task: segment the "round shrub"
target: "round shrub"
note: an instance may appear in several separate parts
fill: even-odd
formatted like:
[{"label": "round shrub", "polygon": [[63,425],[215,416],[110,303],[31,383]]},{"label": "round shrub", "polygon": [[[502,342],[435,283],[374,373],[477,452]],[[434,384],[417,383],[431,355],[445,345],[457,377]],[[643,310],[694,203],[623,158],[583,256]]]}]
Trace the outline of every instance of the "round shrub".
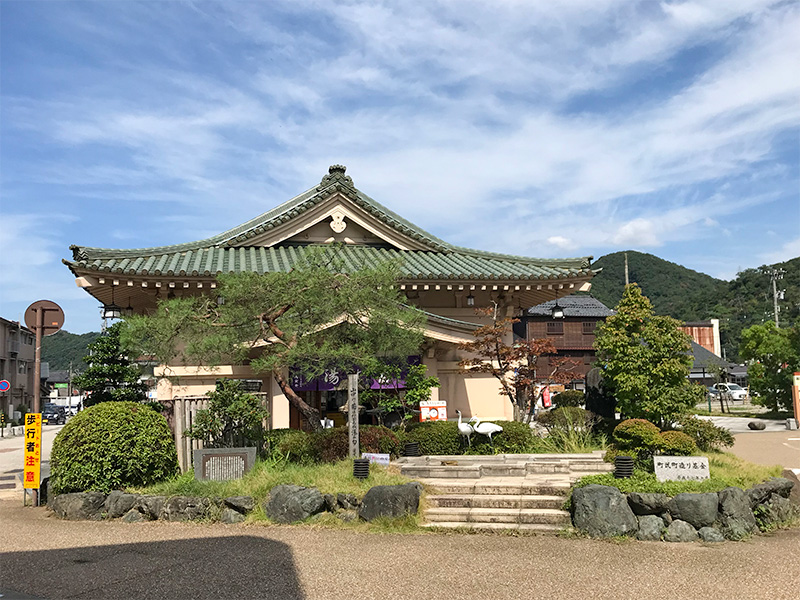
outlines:
[{"label": "round shrub", "polygon": [[689,456],[697,453],[698,449],[693,439],[685,433],[678,431],[667,431],[660,434],[659,446],[659,450],[662,454],[672,456]]},{"label": "round shrub", "polygon": [[679,420],[680,430],[692,438],[700,450],[705,451],[720,450],[724,447],[730,447],[734,445],[734,437],[728,429],[714,425],[711,421],[700,419],[692,415],[688,415],[683,417]]},{"label": "round shrub", "polygon": [[567,390],[557,394],[553,398],[553,403],[555,407],[578,407],[583,405],[585,401],[584,392],[579,390]]},{"label": "round shrub", "polygon": [[458,430],[457,422],[451,421],[438,421],[421,423],[411,426],[404,437],[404,442],[418,442],[421,454],[430,455],[455,455],[463,453],[463,443]]},{"label": "round shrub", "polygon": [[655,424],[643,419],[628,419],[619,424],[614,430],[612,435],[615,446],[620,449],[625,449],[638,451],[645,450],[651,452],[658,448],[660,430]]},{"label": "round shrub", "polygon": [[504,428],[502,432],[493,435],[491,445],[487,436],[482,435],[476,432],[472,436],[472,444],[466,453],[473,454],[522,454],[532,452],[536,437],[528,424],[515,421],[491,421]]},{"label": "round shrub", "polygon": [[54,440],[50,462],[51,469],[50,490],[53,495],[65,493],[93,490],[106,493],[129,486],[147,486],[179,474],[176,449],[171,431],[164,417],[145,405],[133,402],[104,402],[88,408],[70,419]]}]

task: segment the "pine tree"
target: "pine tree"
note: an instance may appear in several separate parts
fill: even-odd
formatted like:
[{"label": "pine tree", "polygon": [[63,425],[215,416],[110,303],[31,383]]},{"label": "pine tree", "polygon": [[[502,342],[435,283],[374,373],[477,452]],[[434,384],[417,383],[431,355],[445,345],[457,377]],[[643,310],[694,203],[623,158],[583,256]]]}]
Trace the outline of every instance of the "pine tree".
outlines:
[{"label": "pine tree", "polygon": [[90,353],[83,359],[89,366],[84,372],[73,379],[73,385],[89,394],[83,405],[88,406],[107,401],[141,401],[146,399],[146,385],[140,381],[141,370],[137,365],[133,364],[123,351],[120,342],[120,333],[123,323],[119,322],[108,328],[106,332],[88,347]]}]

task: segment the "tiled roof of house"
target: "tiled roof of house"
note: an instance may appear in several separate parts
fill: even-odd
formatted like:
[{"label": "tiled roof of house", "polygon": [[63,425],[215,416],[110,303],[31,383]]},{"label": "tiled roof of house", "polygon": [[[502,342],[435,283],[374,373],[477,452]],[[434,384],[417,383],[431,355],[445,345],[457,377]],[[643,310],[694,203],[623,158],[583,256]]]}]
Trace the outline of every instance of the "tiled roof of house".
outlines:
[{"label": "tiled roof of house", "polygon": [[392,229],[422,245],[425,249],[407,250],[378,246],[358,245],[346,246],[342,258],[351,265],[372,264],[385,260],[399,260],[402,277],[414,280],[506,280],[559,279],[592,275],[591,257],[559,259],[541,259],[486,252],[453,246],[428,233],[389,210],[355,188],[342,166],[334,164],[318,186],[243,224],[205,240],[167,246],[133,249],[112,249],[72,246],[73,260],[64,262],[77,276],[76,269],[129,275],[154,276],[208,277],[223,273],[250,271],[261,273],[290,270],[306,254],[308,246],[285,242],[270,246],[246,245],[247,240],[257,237],[293,219],[335,194],[341,194]]},{"label": "tiled roof of house", "polygon": [[604,305],[603,303],[591,296],[570,295],[556,300],[548,301],[533,307],[527,310],[527,316],[535,316],[550,317],[556,302],[563,311],[565,318],[573,317],[584,318],[605,318],[616,313]]},{"label": "tiled roof of house", "polygon": [[737,365],[729,362],[713,353],[704,347],[691,340],[691,347],[694,361],[693,362],[692,370],[704,370],[708,371],[714,368],[729,368]]}]

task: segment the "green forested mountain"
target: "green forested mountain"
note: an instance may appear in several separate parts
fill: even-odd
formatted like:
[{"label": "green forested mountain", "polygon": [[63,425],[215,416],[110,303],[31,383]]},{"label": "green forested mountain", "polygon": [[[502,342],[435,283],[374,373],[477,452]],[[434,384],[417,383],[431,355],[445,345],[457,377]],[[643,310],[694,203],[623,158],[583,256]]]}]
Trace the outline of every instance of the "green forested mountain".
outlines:
[{"label": "green forested mountain", "polygon": [[100,332],[92,332],[84,334],[73,334],[63,330],[50,336],[44,337],[42,341],[42,361],[49,363],[51,370],[68,370],[71,361],[74,372],[82,372],[87,366],[82,359],[88,354],[87,346],[100,336]]},{"label": "green forested mountain", "polygon": [[[773,297],[770,277],[767,271],[774,268],[784,270],[783,278],[778,283],[778,290],[785,290],[784,299],[779,301],[781,326],[800,321],[800,257],[783,263],[742,271],[730,282],[719,280],[649,254],[628,250],[629,280],[638,284],[652,303],[657,314],[672,316],[683,321],[694,321],[720,318],[721,342],[726,355],[731,360],[738,360],[738,349],[742,329],[773,319]],[[592,295],[613,309],[621,297],[625,282],[624,269],[625,251],[602,256],[593,265],[604,270],[592,280]]]}]

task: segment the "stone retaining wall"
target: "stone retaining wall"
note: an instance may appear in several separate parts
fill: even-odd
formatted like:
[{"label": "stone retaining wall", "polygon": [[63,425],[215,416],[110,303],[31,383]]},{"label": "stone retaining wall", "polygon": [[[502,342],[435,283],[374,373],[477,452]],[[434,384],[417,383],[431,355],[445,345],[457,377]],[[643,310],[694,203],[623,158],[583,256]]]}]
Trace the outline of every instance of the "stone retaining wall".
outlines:
[{"label": "stone retaining wall", "polygon": [[622,493],[617,488],[593,484],[573,490],[571,507],[573,526],[593,537],[633,536],[642,541],[695,541],[720,542],[726,540],[739,540],[755,533],[771,524],[787,522],[799,515],[798,506],[789,499],[794,483],[786,478],[773,478],[746,491],[736,487],[729,487],[719,492],[701,493],[682,493],[671,498],[664,494],[652,493]]}]

